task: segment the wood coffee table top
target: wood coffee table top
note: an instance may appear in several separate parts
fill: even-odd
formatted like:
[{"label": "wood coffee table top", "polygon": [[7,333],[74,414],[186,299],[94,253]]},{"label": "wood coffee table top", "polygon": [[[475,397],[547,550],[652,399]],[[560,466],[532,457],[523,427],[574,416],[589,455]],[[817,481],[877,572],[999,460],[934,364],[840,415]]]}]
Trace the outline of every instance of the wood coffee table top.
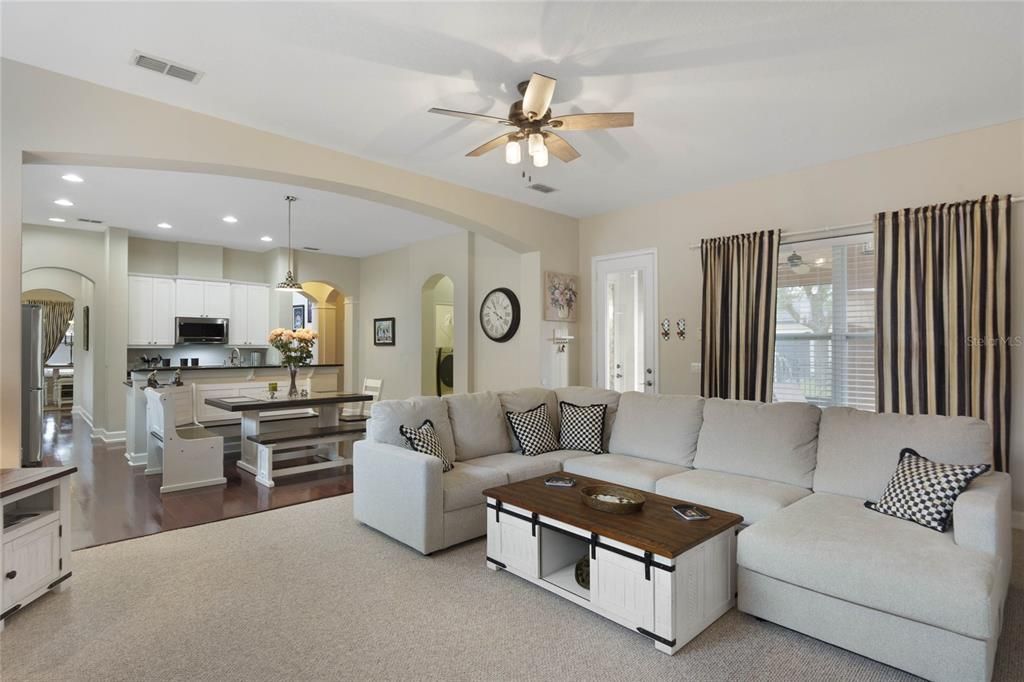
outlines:
[{"label": "wood coffee table top", "polygon": [[[561,474],[576,480],[576,485],[570,488],[546,486],[544,480],[555,474],[550,474],[507,485],[490,488],[482,492],[485,496],[538,514],[664,557],[674,557],[743,522],[743,516],[697,504],[712,517],[706,520],[687,521],[678,516],[672,509],[680,500],[630,488],[609,482],[577,475]],[[580,490],[588,485],[608,485],[635,490],[647,499],[640,512],[622,515],[598,511],[587,506],[582,501]]]}]

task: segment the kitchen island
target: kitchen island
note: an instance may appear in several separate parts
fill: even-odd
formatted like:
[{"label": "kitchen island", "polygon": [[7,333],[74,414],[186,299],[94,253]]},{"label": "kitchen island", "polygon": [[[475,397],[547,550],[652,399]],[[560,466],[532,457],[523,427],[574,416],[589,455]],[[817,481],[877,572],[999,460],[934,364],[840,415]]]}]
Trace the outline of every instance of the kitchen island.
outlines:
[{"label": "kitchen island", "polygon": [[[126,383],[126,458],[133,467],[147,464],[146,398],[144,393],[148,377],[155,369],[160,384],[171,384],[176,371],[180,369],[183,385],[194,387],[192,421],[206,425],[222,425],[240,422],[240,416],[206,404],[206,399],[248,395],[266,394],[268,382],[277,382],[279,392],[287,392],[289,383],[288,369],[279,365],[232,366],[228,365],[207,365],[192,367],[166,367],[131,369]],[[345,385],[342,364],[305,365],[298,370],[297,386],[310,392],[326,392],[352,389]],[[277,415],[268,415],[268,418],[300,416],[294,409]]]}]

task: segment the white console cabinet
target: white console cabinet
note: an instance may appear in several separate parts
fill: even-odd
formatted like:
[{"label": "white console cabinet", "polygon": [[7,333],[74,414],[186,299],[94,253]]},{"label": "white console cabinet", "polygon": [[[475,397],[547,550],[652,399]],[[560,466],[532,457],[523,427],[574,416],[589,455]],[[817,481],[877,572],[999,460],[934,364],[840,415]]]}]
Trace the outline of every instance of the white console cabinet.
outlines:
[{"label": "white console cabinet", "polygon": [[0,470],[0,504],[2,509],[3,529],[0,535],[0,563],[2,570],[0,581],[0,631],[6,620],[49,590],[63,588],[71,574],[70,515],[70,475],[76,471],[77,467],[45,467]]}]

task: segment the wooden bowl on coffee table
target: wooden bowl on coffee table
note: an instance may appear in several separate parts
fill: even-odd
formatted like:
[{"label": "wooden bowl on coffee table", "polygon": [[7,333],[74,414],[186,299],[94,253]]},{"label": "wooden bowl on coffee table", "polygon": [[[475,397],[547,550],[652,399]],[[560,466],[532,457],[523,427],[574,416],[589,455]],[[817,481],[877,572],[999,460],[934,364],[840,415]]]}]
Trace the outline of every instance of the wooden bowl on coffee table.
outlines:
[{"label": "wooden bowl on coffee table", "polygon": [[640,511],[646,501],[645,497],[637,491],[611,485],[594,485],[580,488],[580,494],[585,505],[599,511],[616,514],[628,514]]}]

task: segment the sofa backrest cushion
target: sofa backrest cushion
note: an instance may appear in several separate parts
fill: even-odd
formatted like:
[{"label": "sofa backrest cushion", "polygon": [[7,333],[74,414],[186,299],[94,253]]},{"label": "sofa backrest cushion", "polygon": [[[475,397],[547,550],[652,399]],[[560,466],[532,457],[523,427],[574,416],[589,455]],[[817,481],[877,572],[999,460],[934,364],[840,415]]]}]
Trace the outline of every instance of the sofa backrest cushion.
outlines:
[{"label": "sofa backrest cushion", "polygon": [[786,402],[768,404],[752,401],[728,400],[713,398],[705,400],[702,425],[693,466],[697,468],[738,474],[811,488],[815,467],[820,409],[808,403]]},{"label": "sofa backrest cushion", "polygon": [[501,404],[497,394],[489,391],[476,393],[448,395],[444,397],[455,441],[455,460],[464,461],[482,456],[510,452],[511,445]]},{"label": "sofa backrest cushion", "polygon": [[606,389],[589,387],[576,386],[554,389],[558,402],[565,402],[580,406],[586,406],[594,404],[604,404],[608,406],[605,413],[603,445],[603,450],[608,451],[610,436],[614,428],[620,396],[618,392]]},{"label": "sofa backrest cushion", "polygon": [[676,395],[653,395],[637,392],[626,392],[621,395],[614,427],[611,432],[608,451],[688,467],[692,466],[703,419],[703,407],[704,399],[698,396]]},{"label": "sofa backrest cushion", "polygon": [[880,414],[833,406],[823,411],[819,433],[818,463],[813,486],[815,491],[845,495],[865,500],[877,501],[896,469],[901,451],[906,447],[933,461],[949,464],[992,464],[992,433],[988,423],[976,418],[917,415]]},{"label": "sofa backrest cushion", "polygon": [[532,387],[506,391],[498,392],[504,424],[513,450],[521,453],[522,449],[510,425],[504,415],[508,412],[526,412],[535,408],[542,403],[546,405],[548,417],[551,423],[552,431],[556,439],[559,432],[558,409],[558,402],[554,391],[540,387]]},{"label": "sofa backrest cushion", "polygon": [[456,451],[454,439],[446,405],[440,397],[428,396],[426,397],[415,397],[403,400],[386,400],[375,402],[371,408],[371,416],[367,423],[367,438],[371,441],[385,443],[409,449],[408,441],[400,434],[399,427],[419,428],[427,418],[432,422],[436,434],[446,455],[451,459]]}]

